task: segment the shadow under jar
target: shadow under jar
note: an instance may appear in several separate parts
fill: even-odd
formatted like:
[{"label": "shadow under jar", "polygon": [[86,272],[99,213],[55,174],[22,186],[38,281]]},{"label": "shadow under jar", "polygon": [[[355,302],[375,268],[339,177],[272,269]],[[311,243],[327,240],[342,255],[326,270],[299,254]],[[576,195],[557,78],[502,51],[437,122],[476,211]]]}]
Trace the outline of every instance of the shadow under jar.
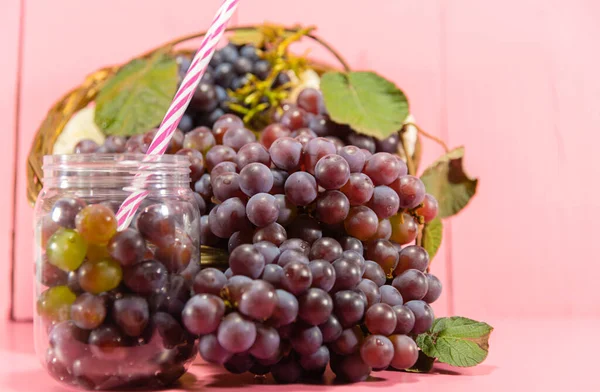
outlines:
[{"label": "shadow under jar", "polygon": [[[38,356],[50,374],[63,383],[89,389],[158,388],[171,384],[183,375],[197,353],[197,341],[181,325],[182,308],[190,297],[191,279],[200,268],[199,241],[200,217],[198,207],[189,185],[189,159],[179,155],[158,156],[153,162],[143,162],[144,155],[83,154],[44,157],[44,187],[40,193],[35,208],[35,273],[36,305],[34,323],[35,345]],[[148,192],[127,229],[117,232],[116,212],[129,193],[142,189]],[[150,175],[143,181],[136,174],[144,171]]]}]

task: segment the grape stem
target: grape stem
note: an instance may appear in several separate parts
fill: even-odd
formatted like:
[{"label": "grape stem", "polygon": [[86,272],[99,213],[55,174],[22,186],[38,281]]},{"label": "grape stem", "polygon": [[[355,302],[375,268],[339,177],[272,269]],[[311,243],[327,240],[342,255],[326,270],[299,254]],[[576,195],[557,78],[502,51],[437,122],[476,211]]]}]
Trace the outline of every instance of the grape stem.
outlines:
[{"label": "grape stem", "polygon": [[413,123],[405,123],[404,126],[413,126],[417,129],[418,133],[438,143],[445,151],[447,153],[450,151],[448,147],[444,141],[439,138],[428,133],[418,126],[417,124]]},{"label": "grape stem", "polygon": [[405,128],[407,124],[405,124],[401,130],[399,135],[400,137],[402,146],[406,160],[408,172],[408,174],[412,175],[416,175],[416,170],[414,162],[412,157],[408,150],[407,143],[404,137],[405,133],[403,131]]}]

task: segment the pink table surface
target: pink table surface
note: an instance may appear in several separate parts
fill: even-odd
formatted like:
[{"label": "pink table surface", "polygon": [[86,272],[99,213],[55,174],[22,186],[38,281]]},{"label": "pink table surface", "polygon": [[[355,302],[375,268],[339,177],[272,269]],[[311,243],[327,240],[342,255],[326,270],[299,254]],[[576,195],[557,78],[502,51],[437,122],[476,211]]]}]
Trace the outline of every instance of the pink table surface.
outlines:
[{"label": "pink table surface", "polygon": [[[596,336],[600,328],[600,320],[562,320],[489,320],[496,327],[492,335],[490,355],[484,363],[476,368],[464,369],[453,368],[442,365],[436,367],[433,374],[412,374],[397,372],[377,372],[367,381],[351,385],[336,385],[332,374],[327,374],[327,386],[302,384],[282,386],[274,385],[269,377],[265,383],[259,383],[250,375],[230,375],[219,368],[198,361],[180,381],[179,386],[169,391],[230,391],[244,388],[262,391],[278,391],[284,388],[288,392],[307,390],[344,390],[365,391],[369,390],[386,391],[422,391],[459,392],[480,391],[490,392],[501,391],[600,391],[600,378],[593,372],[597,370],[596,360],[600,347],[600,341]],[[33,351],[32,325],[28,323],[13,323],[0,326],[0,392],[26,392],[33,391],[56,392],[68,390],[50,378],[40,366]]]}]

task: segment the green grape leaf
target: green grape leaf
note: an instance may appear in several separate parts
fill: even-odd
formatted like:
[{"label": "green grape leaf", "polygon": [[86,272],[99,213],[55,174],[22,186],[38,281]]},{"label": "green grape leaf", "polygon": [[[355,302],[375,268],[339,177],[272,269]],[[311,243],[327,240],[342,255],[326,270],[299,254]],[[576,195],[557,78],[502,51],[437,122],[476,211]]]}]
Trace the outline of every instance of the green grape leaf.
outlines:
[{"label": "green grape leaf", "polygon": [[433,358],[437,358],[441,362],[460,367],[469,367],[474,366],[484,361],[488,355],[489,345],[489,337],[494,328],[486,323],[477,321],[462,317],[437,318],[429,331],[419,335],[416,340],[417,344],[426,355]]},{"label": "green grape leaf", "polygon": [[431,262],[438,251],[442,241],[443,231],[443,227],[441,219],[437,217],[424,225],[423,232],[422,245],[424,249],[428,252],[430,261]]},{"label": "green grape leaf", "polygon": [[261,47],[265,39],[265,36],[262,29],[249,29],[247,30],[237,30],[232,33],[228,38],[229,42],[236,45],[240,45],[251,44],[257,47]]},{"label": "green grape leaf", "polygon": [[450,151],[441,157],[426,169],[420,178],[424,182],[427,192],[433,195],[437,200],[439,204],[439,209],[438,216],[442,219],[456,214],[466,206],[475,194],[478,182],[476,178],[469,177],[464,171],[462,162],[464,154],[464,147],[459,147]]},{"label": "green grape leaf", "polygon": [[435,358],[430,357],[426,355],[423,351],[419,351],[417,362],[411,367],[405,370],[406,372],[417,373],[429,373],[433,368],[435,362]]},{"label": "green grape leaf", "polygon": [[159,124],[169,107],[177,88],[178,80],[178,71],[176,61],[172,58],[163,53],[158,53],[148,59],[135,59],[124,66],[102,86],[96,100],[95,122],[105,134],[112,135],[129,136],[145,132]]},{"label": "green grape leaf", "polygon": [[326,107],[332,120],[339,123],[348,125],[357,132],[381,139],[386,138],[401,128],[409,113],[409,106],[407,98],[403,92],[391,82],[373,72],[326,72],[321,79],[321,87]]}]

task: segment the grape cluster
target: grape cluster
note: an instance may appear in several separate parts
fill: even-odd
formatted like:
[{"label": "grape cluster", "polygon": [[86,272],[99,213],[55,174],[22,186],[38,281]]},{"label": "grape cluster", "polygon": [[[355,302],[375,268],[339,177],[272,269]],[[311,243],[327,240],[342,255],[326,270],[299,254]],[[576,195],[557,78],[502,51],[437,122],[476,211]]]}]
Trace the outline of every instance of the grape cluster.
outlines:
[{"label": "grape cluster", "polygon": [[59,380],[90,389],[105,389],[137,385],[162,386],[170,384],[181,376],[197,353],[197,340],[181,325],[181,312],[190,295],[192,279],[199,269],[198,238],[193,239],[176,218],[187,216],[177,204],[150,204],[142,208],[131,228],[118,232],[114,203],[86,204],[82,199],[66,197],[56,201],[48,214],[41,219],[38,230],[38,238],[43,250],[42,259],[37,265],[37,280],[46,288],[37,298],[37,312],[48,332],[46,364],[51,374]]},{"label": "grape cluster", "polygon": [[417,178],[407,174],[406,163],[388,152],[371,153],[355,146],[345,146],[294,123],[301,108],[288,108],[278,123],[270,125],[262,132],[260,142],[241,128],[241,120],[231,116],[220,119],[213,130],[205,130],[197,141],[197,150],[204,152],[206,171],[194,185],[201,204],[201,244],[228,249],[230,267],[223,273],[210,267],[198,273],[194,281],[194,295],[184,309],[183,322],[188,331],[200,337],[199,352],[206,361],[222,364],[233,373],[251,372],[258,375],[271,373],[277,382],[292,382],[322,375],[328,364],[340,379],[353,382],[365,379],[372,370],[409,368],[417,361],[418,349],[412,337],[431,328],[434,316],[430,305],[441,295],[441,282],[428,272],[429,256],[423,247],[413,245],[420,222],[430,222],[437,214],[437,200],[425,192],[424,184]]}]

